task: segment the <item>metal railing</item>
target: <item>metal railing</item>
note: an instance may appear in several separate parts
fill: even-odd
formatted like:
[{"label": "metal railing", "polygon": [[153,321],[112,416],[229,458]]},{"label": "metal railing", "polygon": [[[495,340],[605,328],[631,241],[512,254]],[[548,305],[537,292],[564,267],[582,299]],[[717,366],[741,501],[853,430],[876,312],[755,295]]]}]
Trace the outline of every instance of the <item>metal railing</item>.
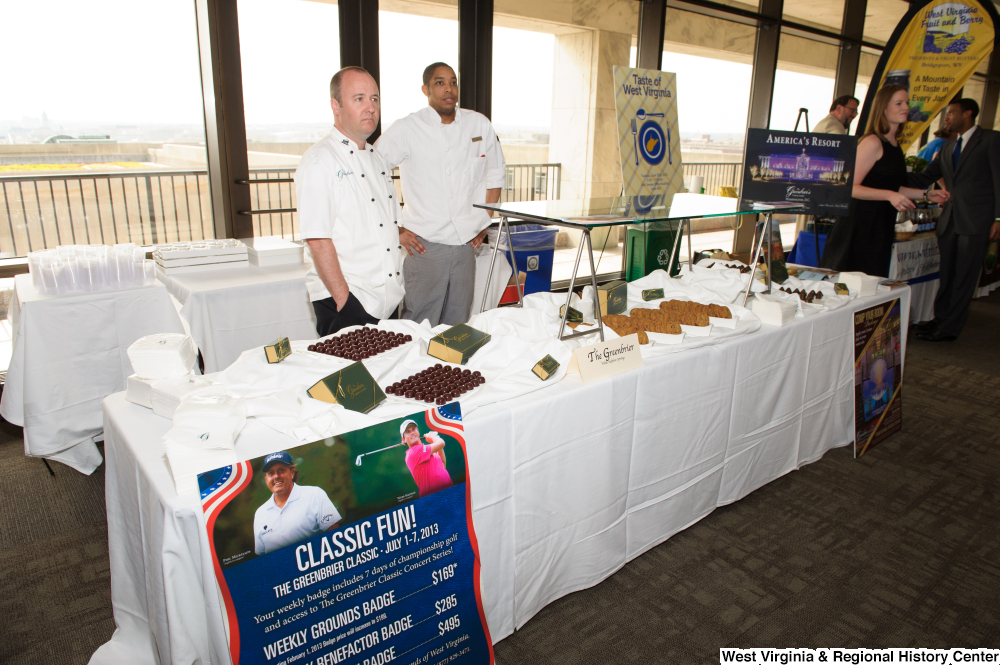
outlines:
[{"label": "metal railing", "polygon": [[735,187],[738,191],[741,185],[742,177],[742,163],[733,163],[684,163],[683,167],[685,179],[689,182],[691,176],[700,175],[705,177],[704,188],[707,195],[719,195],[718,187]]},{"label": "metal railing", "polygon": [[[0,176],[0,257],[22,256],[31,251],[66,244],[110,244],[128,242],[144,245],[213,238],[214,230],[207,172],[203,170],[156,171],[137,172]],[[288,182],[295,169],[276,169],[254,169],[250,171],[251,210],[255,235],[278,235],[299,237],[294,183]],[[507,164],[505,185],[501,193],[501,201],[555,200],[561,197],[561,164],[557,163]],[[717,194],[720,186],[740,187],[741,165],[737,163],[685,163],[684,176],[704,175],[706,193]],[[283,210],[287,212],[257,214],[257,210]]]},{"label": "metal railing", "polygon": [[0,176],[0,257],[22,256],[31,251],[66,244],[80,244],[133,242],[146,245],[179,240],[195,240],[214,237],[207,174],[203,171],[158,171],[151,172]]},{"label": "metal railing", "polygon": [[516,201],[555,200],[560,199],[561,189],[561,163],[536,163],[534,164],[510,164],[506,166],[505,185],[501,191],[501,202]]}]

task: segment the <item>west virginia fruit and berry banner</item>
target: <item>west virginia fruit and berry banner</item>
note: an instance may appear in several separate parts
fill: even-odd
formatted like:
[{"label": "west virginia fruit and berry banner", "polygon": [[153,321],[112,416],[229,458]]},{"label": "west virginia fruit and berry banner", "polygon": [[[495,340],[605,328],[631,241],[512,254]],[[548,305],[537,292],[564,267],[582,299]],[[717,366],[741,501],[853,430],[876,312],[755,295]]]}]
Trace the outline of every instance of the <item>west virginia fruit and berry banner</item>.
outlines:
[{"label": "west virginia fruit and berry banner", "polygon": [[264,456],[199,475],[199,484],[219,592],[223,602],[233,665],[332,665],[340,662],[361,665],[442,665],[487,665],[494,659],[480,594],[480,564],[472,523],[463,426],[457,403]]},{"label": "west virginia fruit and berry banner", "polygon": [[879,88],[887,84],[901,84],[909,90],[910,102],[909,120],[899,140],[904,151],[917,140],[938,112],[944,108],[971,77],[981,61],[992,52],[1000,17],[991,2],[981,3],[976,0],[919,0],[914,2],[893,33],[883,52],[872,78],[857,129],[858,136],[864,132],[874,96]]}]

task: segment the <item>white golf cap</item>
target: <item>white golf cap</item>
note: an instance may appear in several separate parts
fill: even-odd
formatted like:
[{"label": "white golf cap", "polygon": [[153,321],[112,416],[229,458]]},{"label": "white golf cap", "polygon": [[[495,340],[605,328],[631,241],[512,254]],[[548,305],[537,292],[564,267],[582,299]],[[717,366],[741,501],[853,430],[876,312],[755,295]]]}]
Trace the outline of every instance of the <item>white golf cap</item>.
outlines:
[{"label": "white golf cap", "polygon": [[411,419],[406,419],[400,426],[400,433],[401,439],[409,425],[417,426],[417,423]]}]

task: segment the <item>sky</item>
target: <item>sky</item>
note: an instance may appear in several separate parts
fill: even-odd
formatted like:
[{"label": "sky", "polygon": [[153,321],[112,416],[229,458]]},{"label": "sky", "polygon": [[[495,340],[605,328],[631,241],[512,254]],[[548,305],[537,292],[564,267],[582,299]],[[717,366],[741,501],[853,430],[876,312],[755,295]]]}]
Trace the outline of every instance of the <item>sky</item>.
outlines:
[{"label": "sky", "polygon": [[[88,3],[66,0],[36,0],[6,4],[5,13],[5,52],[32,54],[7,72],[6,89],[18,92],[0,97],[0,120],[19,121],[46,113],[53,122],[86,122],[199,124],[203,122],[194,12],[192,0],[99,0]],[[329,78],[339,66],[337,6],[302,0],[239,0],[241,54],[247,124],[332,123],[328,89]],[[427,105],[420,90],[422,69],[434,60],[457,64],[457,21],[380,12],[380,65],[384,125]],[[498,125],[543,128],[550,126],[555,38],[549,34],[494,28],[494,61],[493,122]],[[752,66],[683,54],[664,53],[663,70],[677,73],[680,129],[683,134],[743,134],[746,120]],[[773,101],[772,128],[792,129],[798,108],[808,107],[811,126],[827,115],[834,79],[778,70]],[[44,26],[44,48],[39,48],[36,26]]]}]

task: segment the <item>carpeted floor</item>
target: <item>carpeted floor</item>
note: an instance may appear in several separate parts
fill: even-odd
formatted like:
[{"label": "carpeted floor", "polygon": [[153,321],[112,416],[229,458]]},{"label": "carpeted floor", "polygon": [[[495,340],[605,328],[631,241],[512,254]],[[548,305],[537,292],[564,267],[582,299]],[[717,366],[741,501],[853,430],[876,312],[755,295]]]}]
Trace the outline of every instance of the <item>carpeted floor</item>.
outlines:
[{"label": "carpeted floor", "polygon": [[[959,341],[945,345],[911,341],[907,354],[903,432],[856,461],[846,447],[829,452],[821,461],[780,478],[733,505],[725,507],[632,562],[602,584],[556,601],[494,649],[499,664],[716,663],[722,646],[957,647],[1000,646],[1000,353],[1000,292],[974,302],[967,329]],[[0,459],[6,472],[0,478],[0,581],[7,593],[0,595],[4,640],[0,640],[0,664],[81,663],[112,634],[102,468],[88,478],[55,463],[56,477],[51,477],[40,460],[24,458],[19,432],[8,427],[0,442]]]}]

